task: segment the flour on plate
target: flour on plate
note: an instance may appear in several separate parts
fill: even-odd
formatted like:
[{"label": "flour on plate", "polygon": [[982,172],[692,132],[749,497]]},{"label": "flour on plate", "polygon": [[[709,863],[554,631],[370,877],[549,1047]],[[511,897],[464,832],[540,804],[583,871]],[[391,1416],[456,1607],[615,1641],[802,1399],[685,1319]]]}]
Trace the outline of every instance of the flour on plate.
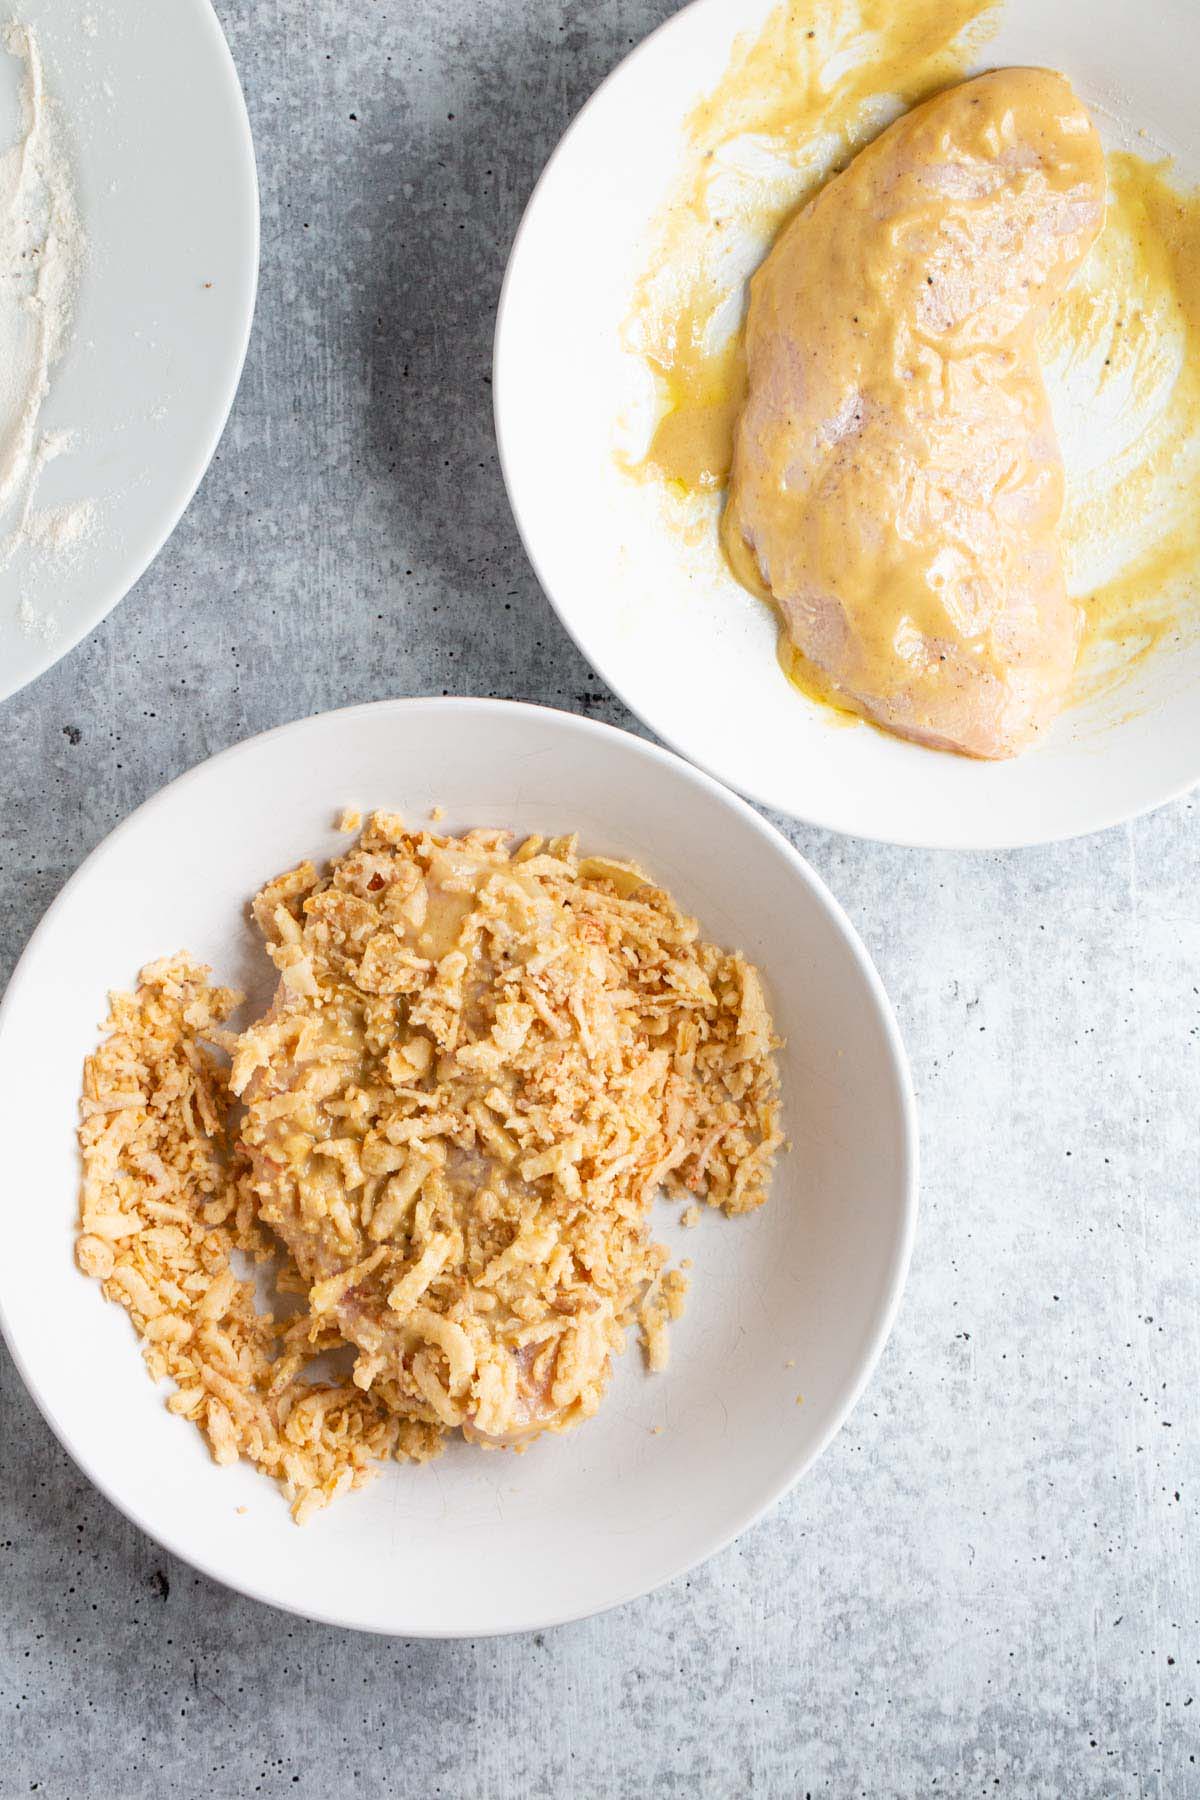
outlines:
[{"label": "flour on plate", "polygon": [[9,563],[18,550],[28,549],[41,556],[69,554],[87,535],[95,521],[95,502],[85,499],[47,509],[37,507],[39,483],[47,465],[73,446],[72,432],[44,430],[42,416],[53,369],[70,339],[75,298],[86,252],[71,170],[52,103],[47,99],[38,42],[31,26],[15,20],[4,29],[4,48],[22,63],[21,124],[16,140],[0,154],[0,422],[0,568]]}]

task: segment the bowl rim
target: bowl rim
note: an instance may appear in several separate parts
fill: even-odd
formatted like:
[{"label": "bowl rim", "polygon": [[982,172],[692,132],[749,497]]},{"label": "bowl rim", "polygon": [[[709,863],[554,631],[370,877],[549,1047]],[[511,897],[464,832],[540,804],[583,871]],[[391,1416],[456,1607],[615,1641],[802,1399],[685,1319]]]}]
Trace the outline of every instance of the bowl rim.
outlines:
[{"label": "bowl rim", "polygon": [[[580,106],[548,156],[529,195],[511,243],[496,310],[492,358],[492,412],[499,464],[516,530],[540,588],[575,647],[635,717],[680,756],[733,790],[733,783],[717,761],[665,731],[640,708],[611,669],[583,639],[545,575],[542,563],[529,534],[517,493],[505,423],[508,410],[507,337],[516,273],[538,204],[563,155],[609,88],[663,36],[683,27],[691,16],[719,8],[723,0],[689,0],[625,53]],[[988,831],[986,806],[979,808],[980,828],[975,831],[926,829],[866,830],[849,825],[815,796],[798,806],[786,805],[758,784],[739,779],[735,790],[758,805],[817,828],[869,842],[887,843],[914,849],[976,852],[1032,848],[1057,843],[1068,843],[1126,823],[1179,801],[1200,785],[1199,767],[1143,801],[1110,803],[1100,793],[1087,816],[1067,830],[1040,828],[1035,815],[1020,830]],[[950,754],[910,745],[934,755]],[[882,731],[864,719],[865,729]]]},{"label": "bowl rim", "polygon": [[857,1369],[816,1443],[790,1459],[781,1478],[740,1513],[733,1525],[698,1556],[687,1556],[665,1570],[649,1587],[637,1582],[596,1608],[544,1608],[514,1622],[448,1632],[368,1624],[328,1609],[309,1609],[258,1589],[252,1580],[235,1581],[187,1545],[186,1538],[148,1523],[137,1501],[118,1493],[75,1448],[69,1429],[60,1422],[9,1328],[0,1288],[0,1332],[24,1386],[56,1438],[94,1487],[135,1526],[160,1547],[220,1585],[283,1612],[320,1623],[387,1636],[429,1639],[490,1637],[551,1628],[612,1610],[667,1585],[716,1555],[771,1510],[824,1453],[857,1404],[873,1375],[898,1313],[911,1260],[917,1226],[919,1137],[915,1091],[908,1058],[890,998],[860,935],[829,887],[777,827],[730,789],[674,753],[631,732],[560,709],[525,702],[466,696],[418,696],[364,703],[309,715],[246,738],[195,764],[146,799],[95,846],[62,887],[27,940],[0,1001],[0,1045],[14,1001],[29,981],[36,951],[74,891],[118,842],[216,764],[226,763],[266,741],[321,730],[328,720],[437,711],[552,719],[559,728],[603,744],[615,740],[727,806],[781,855],[847,946],[882,1030],[899,1105],[901,1136],[899,1218],[882,1302],[857,1359]]}]

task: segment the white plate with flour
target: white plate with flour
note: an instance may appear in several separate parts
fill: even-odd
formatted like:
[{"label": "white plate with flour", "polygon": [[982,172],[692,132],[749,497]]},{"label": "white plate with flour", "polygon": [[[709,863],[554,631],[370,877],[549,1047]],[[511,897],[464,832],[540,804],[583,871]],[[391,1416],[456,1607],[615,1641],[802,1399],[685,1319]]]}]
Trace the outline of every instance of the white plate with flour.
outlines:
[{"label": "white plate with flour", "polygon": [[181,517],[213,454],[236,390],[252,319],[258,264],[258,198],[253,151],[241,89],[220,27],[207,0],[30,0],[11,24],[12,7],[0,7],[0,145],[0,255],[4,277],[0,315],[0,698],[34,679],[91,630],[138,579]]},{"label": "white plate with flour", "polygon": [[[544,589],[589,661],[642,719],[676,749],[759,802],[828,828],[909,844],[972,848],[1042,842],[1098,829],[1168,800],[1200,780],[1200,592],[1176,579],[1177,620],[1144,656],[1122,652],[1120,677],[1066,710],[1039,749],[1008,763],[982,764],[904,743],[813,703],[791,686],[777,664],[775,618],[734,581],[717,548],[718,494],[678,502],[620,465],[643,452],[663,402],[629,328],[633,304],[665,219],[712,117],[694,110],[723,83],[739,42],[755,38],[779,0],[696,0],[635,49],[579,114],[541,178],[514,245],[498,313],[494,400],[500,454],[516,520]],[[835,116],[855,68],[871,63],[881,39],[915,33],[931,40],[967,12],[976,14],[959,60],[929,69],[922,90],[986,68],[1030,63],[1063,70],[1091,111],[1108,150],[1174,158],[1181,186],[1200,177],[1200,123],[1193,76],[1200,52],[1200,7],[1192,0],[1003,0],[999,3],[854,0],[793,0],[789,63]],[[1175,391],[1177,312],[1192,306],[1193,278],[1165,302],[1156,345],[1160,380],[1143,415],[1132,396],[1145,368],[1125,385],[1109,370],[1107,333],[1127,344],[1105,256],[1120,261],[1110,223],[1077,281],[1089,283],[1096,327],[1088,356],[1061,356],[1046,369],[1068,475],[1069,589],[1083,599],[1135,567],[1151,567],[1159,506],[1193,536],[1200,479],[1200,419],[1158,490],[1146,480],[1157,419]],[[733,109],[694,179],[704,184],[695,235],[684,207],[673,276],[681,286],[706,254],[722,269],[725,297],[708,324],[716,339],[737,323],[746,280],[772,240],[741,227],[756,193],[778,194],[783,213],[902,106],[885,79],[844,115],[854,128],[804,138],[804,162],[789,161],[788,110]],[[756,80],[766,92],[776,70],[759,65]],[[1131,290],[1133,308],[1158,304]]]},{"label": "white plate with flour", "polygon": [[[336,1624],[405,1635],[468,1636],[551,1625],[631,1599],[707,1557],[750,1523],[820,1456],[864,1387],[897,1309],[915,1227],[916,1129],[910,1075],[891,1009],[869,958],[834,898],[781,835],[746,804],[670,753],[590,720],[502,701],[438,699],[388,702],[307,719],[235,747],[174,782],[113,833],[71,880],[33,937],[0,1008],[0,1137],[8,1149],[0,1272],[0,1325],[27,1384],[59,1438],[109,1499],[169,1549],[221,1581],[272,1604]],[[784,1120],[793,1148],[779,1160],[767,1204],[738,1220],[708,1213],[689,1231],[666,1202],[654,1209],[654,1234],[695,1263],[685,1314],[672,1326],[669,1368],[649,1376],[631,1337],[598,1415],[573,1432],[541,1438],[520,1456],[455,1443],[425,1468],[394,1464],[298,1529],[274,1485],[248,1466],[218,1468],[191,1424],[170,1414],[143,1366],[129,1321],[73,1263],[79,1172],[75,1135],[81,1072],[113,986],[130,987],[145,961],[185,946],[263,1005],[274,982],[244,909],[263,880],[309,855],[319,860],[347,850],[332,824],[343,805],[391,807],[419,826],[438,803],[450,832],[485,825],[523,833],[577,831],[588,850],[639,859],[719,944],[741,947],[760,967],[780,1034]]]}]

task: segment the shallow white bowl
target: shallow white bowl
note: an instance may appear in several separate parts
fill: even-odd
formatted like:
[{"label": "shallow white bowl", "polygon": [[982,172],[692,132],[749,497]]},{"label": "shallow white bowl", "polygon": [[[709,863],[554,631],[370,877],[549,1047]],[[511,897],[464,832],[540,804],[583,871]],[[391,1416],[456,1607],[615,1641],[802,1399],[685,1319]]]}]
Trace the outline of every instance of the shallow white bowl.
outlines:
[{"label": "shallow white bowl", "polygon": [[[1200,634],[1148,658],[1136,680],[1109,697],[1067,712],[1044,747],[1010,763],[988,766],[909,745],[864,726],[842,727],[788,686],[775,661],[775,621],[722,570],[701,573],[642,485],[621,474],[612,452],[636,380],[619,337],[645,257],[648,228],[670,190],[682,154],[684,119],[724,72],[735,37],[756,27],[777,0],[695,0],[629,55],[578,115],[541,177],[513,247],[497,320],[494,383],[497,436],[510,500],[534,569],[567,629],[604,679],[651,728],[680,752],[762,803],[825,827],[900,843],[947,847],[995,847],[1048,841],[1099,829],[1173,798],[1200,780]],[[1042,64],[1063,69],[1073,80],[1110,145],[1175,154],[1182,176],[1200,174],[1200,119],[1193,72],[1200,53],[1200,7],[1188,0],[1083,0],[1008,0],[978,65]]]},{"label": "shallow white bowl", "polygon": [[[304,720],[233,748],[173,783],[113,832],[68,884],[29,943],[0,1010],[0,1135],[8,1153],[0,1269],[0,1324],[25,1381],[58,1437],[107,1497],[162,1544],[215,1578],[268,1602],[333,1623],[405,1635],[469,1636],[551,1625],[625,1601],[682,1572],[742,1531],[814,1461],[845,1419],[879,1355],[900,1296],[915,1222],[915,1122],[909,1074],[891,1010],[872,965],[837,903],[787,842],[752,809],[670,754],[608,727],[549,710],[486,700],[414,700],[363,707]],[[142,962],[184,945],[265,999],[264,961],[243,912],[259,882],[300,859],[345,849],[331,822],[345,803],[398,808],[414,823],[440,802],[448,830],[480,825],[579,833],[588,848],[641,859],[721,943],[740,946],[762,966],[780,1031],[790,1154],[781,1161],[770,1203],[742,1221],[713,1216],[685,1233],[664,1204],[655,1223],[696,1262],[687,1315],[673,1330],[671,1368],[651,1378],[632,1343],[598,1417],[576,1433],[542,1440],[520,1457],[455,1446],[425,1470],[394,1465],[299,1531],[274,1488],[251,1468],[217,1469],[194,1429],[167,1413],[140,1360],[127,1317],[73,1268],[72,1247],[78,1175],[73,1133],[81,1062],[95,1040],[109,986],[132,984]]]},{"label": "shallow white bowl", "polygon": [[[250,129],[236,72],[210,0],[31,0],[20,9],[43,48],[47,88],[67,136],[88,250],[71,343],[52,372],[42,429],[70,433],[73,447],[50,464],[39,483],[37,505],[56,508],[88,499],[97,505],[95,531],[65,558],[25,547],[5,567],[0,589],[0,699],[33,680],[96,626],[137,581],[181,517],[211,460],[235,394],[249,338],[258,271],[258,194]],[[21,600],[37,620],[35,628],[21,619]]]}]

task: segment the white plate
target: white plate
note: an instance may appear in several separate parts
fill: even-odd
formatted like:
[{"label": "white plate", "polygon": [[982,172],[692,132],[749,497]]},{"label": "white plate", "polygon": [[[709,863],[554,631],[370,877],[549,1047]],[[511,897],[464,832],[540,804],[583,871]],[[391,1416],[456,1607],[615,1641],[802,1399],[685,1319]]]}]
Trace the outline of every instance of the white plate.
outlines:
[{"label": "white plate", "polygon": [[[822,826],[900,843],[951,847],[1000,846],[1047,841],[1101,828],[1166,801],[1200,780],[1200,632],[1174,651],[1157,650],[1132,688],[1067,713],[1044,748],[1008,764],[984,765],[908,745],[863,726],[844,729],[790,688],[775,663],[775,622],[718,566],[704,576],[643,485],[624,476],[612,456],[621,417],[628,413],[641,372],[619,338],[645,258],[648,228],[668,195],[683,150],[683,120],[724,73],[735,37],[756,28],[775,0],[696,0],[636,49],[583,108],[542,175],[513,247],[496,326],[494,394],[501,459],[517,524],[543,587],[584,654],[637,714],[676,749],[759,801]],[[1061,68],[1072,78],[1110,144],[1177,154],[1183,176],[1200,174],[1200,124],[1193,73],[1200,54],[1200,8],[1186,0],[1007,0],[999,31],[982,47],[980,67],[1029,62]]]},{"label": "white plate", "polygon": [[98,518],[93,534],[67,558],[23,549],[0,573],[0,698],[31,681],[92,630],[138,579],[178,522],[211,459],[236,391],[250,330],[258,268],[258,199],[253,151],[244,102],[225,40],[208,0],[32,0],[20,10],[42,45],[47,88],[66,136],[89,254],[76,307],[74,337],[52,374],[42,428],[75,433],[76,447],[47,466],[40,485],[38,503],[50,507],[94,499]]},{"label": "white plate", "polygon": [[[831,1440],[866,1381],[898,1306],[915,1220],[915,1124],[909,1075],[891,1010],[872,965],[837,903],[787,842],[750,808],[670,754],[611,728],[545,709],[476,699],[391,702],[315,717],[236,746],[172,784],[111,835],[68,884],[29,944],[0,1011],[0,1138],[6,1145],[0,1323],[23,1377],[57,1435],[94,1482],[146,1532],[206,1573],[257,1598],[332,1623],[409,1635],[470,1636],[564,1622],[634,1597],[710,1555],[778,1498]],[[720,942],[741,946],[761,964],[787,1048],[782,1059],[791,1154],[782,1159],[770,1203],[739,1222],[712,1215],[684,1233],[664,1205],[655,1223],[696,1261],[687,1314],[673,1330],[670,1370],[651,1378],[631,1343],[600,1414],[575,1434],[542,1440],[520,1457],[455,1446],[428,1468],[393,1467],[298,1530],[273,1486],[250,1468],[217,1469],[191,1426],[169,1414],[144,1371],[128,1321],[72,1264],[78,1168],[73,1139],[81,1060],[94,1042],[108,986],[131,984],[144,960],[184,945],[242,984],[264,965],[244,919],[244,903],[263,879],[304,857],[345,849],[330,822],[344,803],[397,807],[415,822],[440,802],[452,830],[479,824],[580,834],[592,849],[641,858]]]}]

